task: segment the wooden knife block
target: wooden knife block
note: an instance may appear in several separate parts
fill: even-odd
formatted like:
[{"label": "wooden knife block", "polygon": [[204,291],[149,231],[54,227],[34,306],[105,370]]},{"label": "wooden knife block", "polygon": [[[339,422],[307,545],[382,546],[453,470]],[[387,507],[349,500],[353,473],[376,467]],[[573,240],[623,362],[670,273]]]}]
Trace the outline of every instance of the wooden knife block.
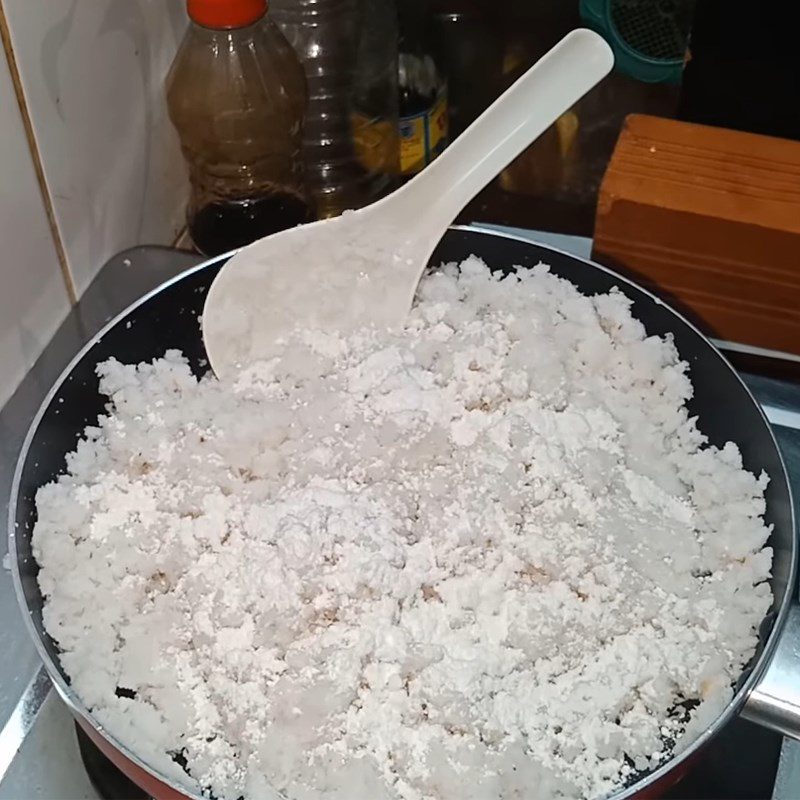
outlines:
[{"label": "wooden knife block", "polygon": [[627,117],[602,183],[597,207],[593,259],[629,275],[691,317],[705,332],[724,340],[800,354],[800,143],[770,137],[640,115]]}]

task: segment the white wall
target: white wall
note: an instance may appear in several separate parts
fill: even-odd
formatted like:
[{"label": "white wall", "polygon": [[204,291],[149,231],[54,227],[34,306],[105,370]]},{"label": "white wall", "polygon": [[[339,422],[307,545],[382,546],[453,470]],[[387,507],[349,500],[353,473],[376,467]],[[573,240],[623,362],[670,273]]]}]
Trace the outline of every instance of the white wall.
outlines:
[{"label": "white wall", "polygon": [[[186,25],[185,0],[1,0],[0,14],[4,13],[11,46],[0,67],[0,242],[3,246],[0,267],[0,405],[7,399],[67,312],[69,284],[79,297],[108,258],[120,250],[140,243],[171,244],[183,224],[185,172],[175,136],[166,114],[163,81]],[[32,148],[38,153],[56,228],[51,234],[9,72],[8,58],[16,64],[25,107],[33,128]],[[63,246],[64,263],[60,265],[54,240]]]},{"label": "white wall", "polygon": [[8,399],[27,370],[33,363],[68,311],[69,301],[33,165],[7,62],[0,53],[0,211],[0,406]]}]

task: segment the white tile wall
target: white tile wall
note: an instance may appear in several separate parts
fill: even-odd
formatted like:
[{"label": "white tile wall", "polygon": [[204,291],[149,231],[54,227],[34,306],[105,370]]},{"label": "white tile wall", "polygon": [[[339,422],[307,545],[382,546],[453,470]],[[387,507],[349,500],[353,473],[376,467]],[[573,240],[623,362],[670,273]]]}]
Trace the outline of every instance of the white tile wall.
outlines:
[{"label": "white tile wall", "polygon": [[78,292],[82,292],[108,257],[131,245],[147,243],[170,244],[182,224],[185,189],[185,171],[165,107],[163,81],[186,25],[185,0],[2,0],[46,178],[70,269]]},{"label": "white tile wall", "polygon": [[67,313],[70,304],[36,177],[6,58],[0,49],[0,189],[0,407],[8,399]]}]

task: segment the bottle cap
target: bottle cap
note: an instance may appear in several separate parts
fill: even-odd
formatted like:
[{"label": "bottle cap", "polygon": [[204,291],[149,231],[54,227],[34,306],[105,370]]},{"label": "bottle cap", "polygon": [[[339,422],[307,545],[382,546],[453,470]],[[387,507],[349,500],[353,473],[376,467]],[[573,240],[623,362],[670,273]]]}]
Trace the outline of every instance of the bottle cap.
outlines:
[{"label": "bottle cap", "polygon": [[201,26],[214,29],[231,29],[245,27],[254,23],[266,13],[268,7],[267,0],[187,0],[187,8],[188,14],[192,21]]}]

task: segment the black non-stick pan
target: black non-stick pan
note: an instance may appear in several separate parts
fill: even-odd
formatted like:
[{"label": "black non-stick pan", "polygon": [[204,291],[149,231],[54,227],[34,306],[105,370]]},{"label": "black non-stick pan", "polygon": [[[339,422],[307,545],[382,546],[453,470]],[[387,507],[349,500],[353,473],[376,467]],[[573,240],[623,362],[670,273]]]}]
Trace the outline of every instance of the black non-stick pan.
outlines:
[{"label": "black non-stick pan", "polygon": [[[794,592],[797,550],[789,482],[775,439],[763,412],[730,365],[699,331],[655,297],[609,270],[564,253],[511,236],[473,229],[455,228],[447,231],[431,261],[433,265],[477,255],[494,269],[509,270],[518,265],[549,264],[554,273],[573,282],[585,294],[605,293],[616,286],[633,301],[632,311],[650,334],[671,334],[681,356],[688,362],[695,391],[688,408],[711,443],[720,446],[731,440],[741,448],[745,468],[757,474],[763,470],[771,477],[766,493],[766,522],[772,526],[770,545],[774,548],[773,605],[760,630],[760,647],[728,708],[693,745],[654,771],[639,775],[614,797],[655,796],[679,777],[694,754],[738,712],[794,736],[800,731],[800,616]],[[36,520],[34,497],[38,488],[65,471],[65,455],[74,449],[85,427],[95,422],[107,401],[98,394],[97,364],[113,356],[123,362],[152,361],[170,348],[182,349],[199,375],[208,369],[198,321],[209,285],[225,260],[223,256],[191,270],[140,300],[115,320],[82,350],[56,383],[34,421],[21,452],[10,504],[10,548],[17,593],[32,635],[51,678],[84,729],[113,761],[155,798],[201,797],[197,788],[180,785],[155,770],[102,729],[72,690],[59,662],[57,648],[42,626],[42,598],[37,581],[37,566],[31,554],[31,533]],[[297,279],[303,280],[302,265],[297,265]]]}]

